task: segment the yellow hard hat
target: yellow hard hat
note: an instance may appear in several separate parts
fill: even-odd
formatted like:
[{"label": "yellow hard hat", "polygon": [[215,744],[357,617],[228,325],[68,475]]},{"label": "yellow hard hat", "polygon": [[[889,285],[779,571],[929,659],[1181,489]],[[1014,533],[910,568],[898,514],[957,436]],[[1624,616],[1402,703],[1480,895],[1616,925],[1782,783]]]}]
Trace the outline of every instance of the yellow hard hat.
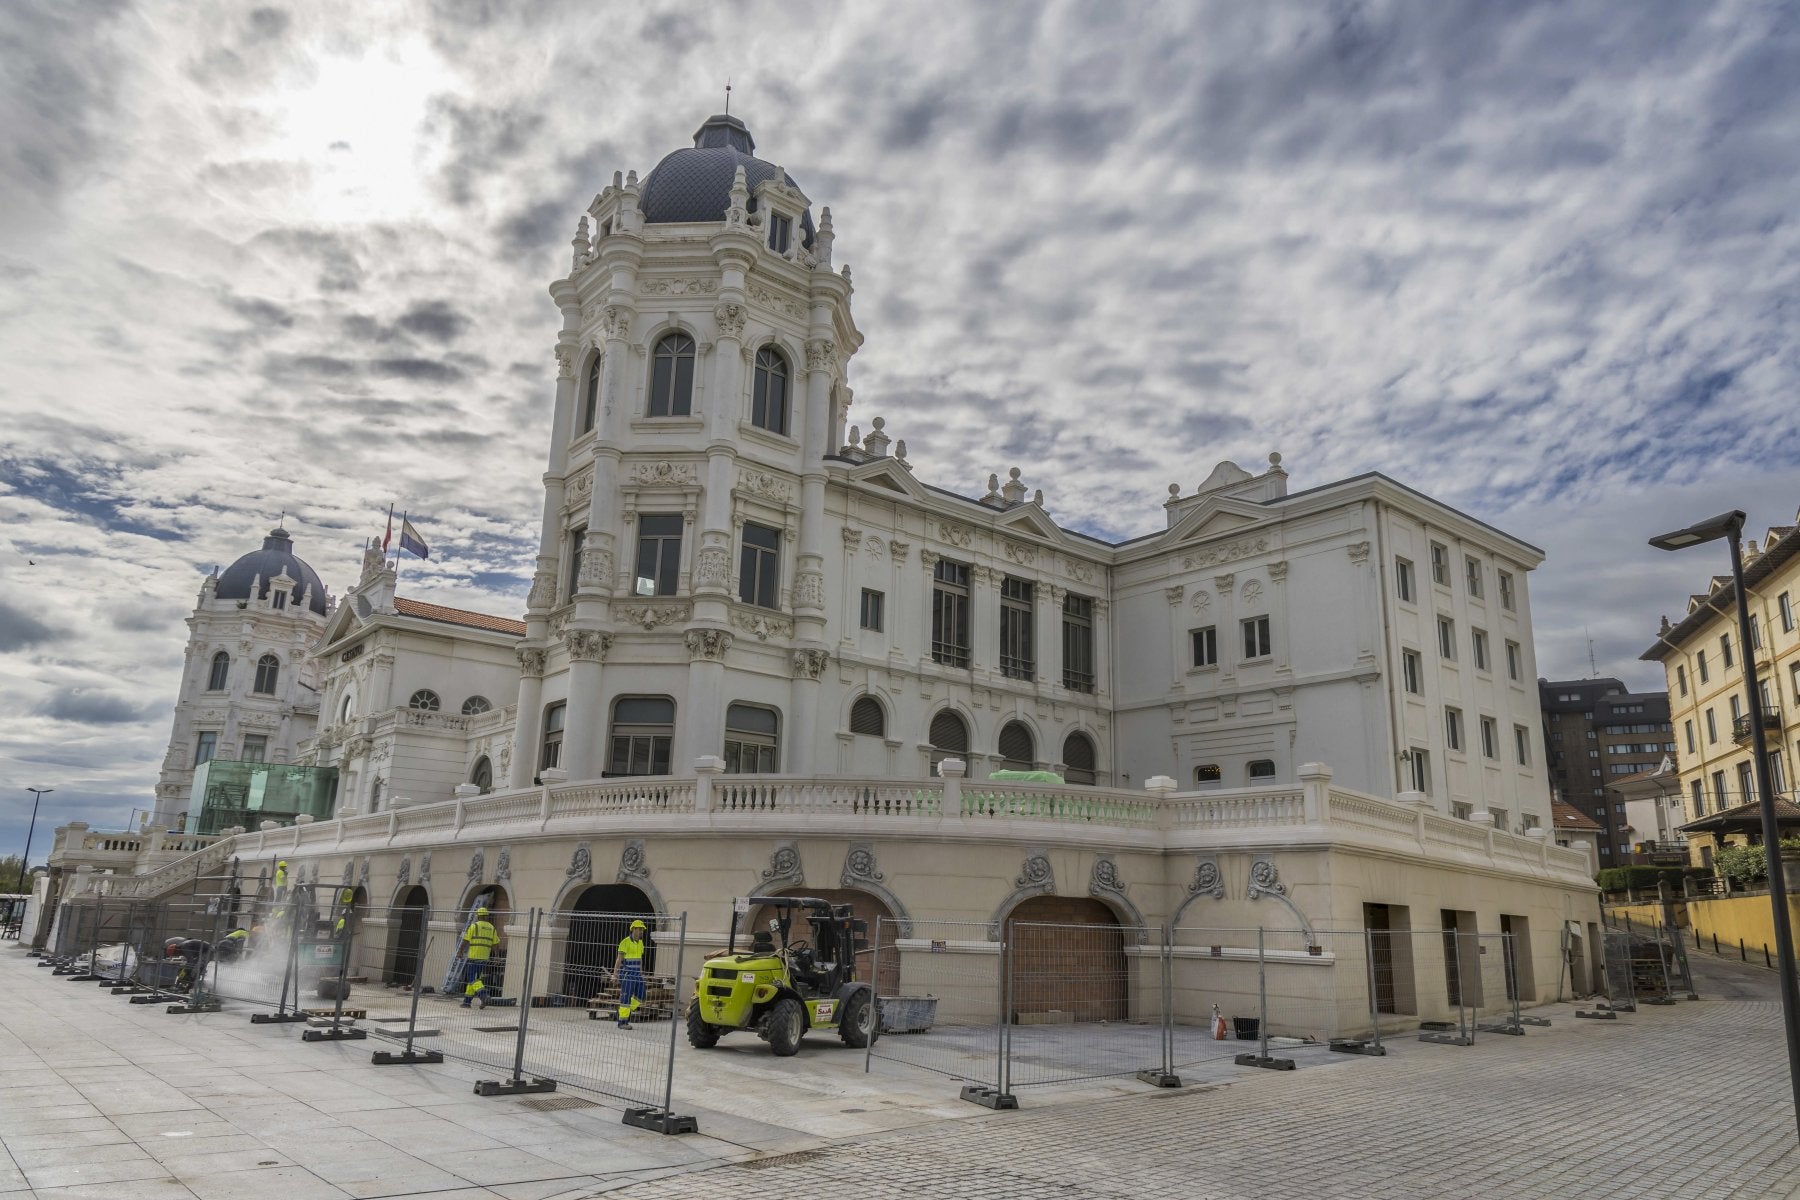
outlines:
[{"label": "yellow hard hat", "polygon": [[489,915],[489,910],[485,907],[478,907],[475,911],[475,915],[482,917]]},{"label": "yellow hard hat", "polygon": [[287,864],[285,860],[278,860],[277,866],[285,868]]},{"label": "yellow hard hat", "polygon": [[646,924],[641,920],[634,920],[631,924],[630,928],[634,930],[647,928]]}]

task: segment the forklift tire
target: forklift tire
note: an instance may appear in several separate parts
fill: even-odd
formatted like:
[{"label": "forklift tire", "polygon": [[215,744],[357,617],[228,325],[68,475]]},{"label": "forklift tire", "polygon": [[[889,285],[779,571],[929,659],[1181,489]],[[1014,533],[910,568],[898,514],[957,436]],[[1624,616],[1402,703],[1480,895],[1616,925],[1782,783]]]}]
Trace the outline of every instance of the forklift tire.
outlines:
[{"label": "forklift tire", "polygon": [[839,1028],[839,1036],[844,1043],[853,1048],[867,1048],[879,1035],[872,990],[855,991],[844,1003]]},{"label": "forklift tire", "polygon": [[705,1021],[702,1016],[700,1002],[697,997],[690,1004],[686,1017],[687,1036],[691,1046],[697,1049],[709,1049],[716,1045],[721,1035],[721,1028]]},{"label": "forklift tire", "polygon": [[790,996],[777,1001],[766,1019],[769,1045],[775,1056],[788,1057],[797,1053],[808,1023],[807,1009],[801,1001]]}]

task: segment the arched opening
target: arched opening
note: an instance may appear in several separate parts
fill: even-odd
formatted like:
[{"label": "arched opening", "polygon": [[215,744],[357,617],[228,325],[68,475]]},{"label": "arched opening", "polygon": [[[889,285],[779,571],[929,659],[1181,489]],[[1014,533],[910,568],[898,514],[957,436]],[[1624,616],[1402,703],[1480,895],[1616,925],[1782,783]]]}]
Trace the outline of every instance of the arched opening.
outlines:
[{"label": "arched opening", "polygon": [[[611,985],[611,974],[620,942],[627,936],[632,919],[644,918],[654,926],[655,910],[648,896],[634,885],[616,884],[594,884],[579,892],[567,909],[567,927],[561,975],[561,993],[586,1003]],[[642,969],[647,979],[655,975],[656,943],[653,937],[646,944]]]},{"label": "arched opening", "polygon": [[227,688],[229,676],[230,657],[227,652],[222,650],[215,653],[211,661],[207,691],[222,691]]},{"label": "arched opening", "polygon": [[[857,956],[856,971],[858,980],[867,981],[874,969],[877,996],[896,996],[900,994],[900,960],[897,944],[898,932],[893,911],[885,902],[875,895],[855,889],[822,889],[799,887],[780,890],[773,894],[817,897],[834,905],[849,904],[855,917],[866,922],[868,929],[866,936],[870,948]],[[758,928],[766,928],[773,911],[759,905],[739,927],[738,950],[745,950],[751,932]],[[795,925],[790,931],[790,940],[810,938],[803,917],[796,911]],[[875,954],[879,927],[879,957]]]},{"label": "arched opening", "polygon": [[695,341],[684,333],[676,331],[661,338],[654,349],[647,413],[651,417],[681,417],[690,415],[695,361]]},{"label": "arched opening", "polygon": [[389,914],[390,939],[385,972],[385,981],[410,987],[418,969],[429,915],[429,898],[427,889],[421,885],[413,885],[400,891]]},{"label": "arched opening", "polygon": [[885,711],[875,698],[866,695],[857,699],[852,706],[849,715],[849,730],[854,735],[885,737],[886,731]]},{"label": "arched opening", "polygon": [[1019,903],[1006,918],[1007,969],[1012,972],[1012,1022],[1019,1023],[1024,1015],[1058,1011],[1071,1013],[1076,1022],[1124,1021],[1129,1013],[1130,980],[1124,933],[1115,914],[1100,901],[1086,897],[1036,896]]},{"label": "arched opening", "polygon": [[1025,771],[1034,770],[1036,756],[1035,739],[1029,726],[1020,721],[1009,721],[1001,730],[998,739],[998,750],[1006,769]]},{"label": "arched opening", "polygon": [[1069,734],[1065,740],[1063,748],[1064,779],[1071,784],[1093,785],[1096,781],[1096,756],[1093,742],[1085,733],[1077,731]]},{"label": "arched opening", "polygon": [[264,654],[258,661],[253,684],[253,690],[256,694],[273,695],[276,691],[279,673],[279,660],[274,654]]},{"label": "arched opening", "polygon": [[789,371],[785,357],[775,348],[766,346],[758,352],[755,366],[752,411],[752,424],[775,433],[785,435],[788,431],[788,389]]},{"label": "arched opening", "polygon": [[602,359],[598,353],[591,355],[588,363],[582,391],[582,416],[580,432],[585,433],[594,429],[597,415],[597,403],[600,391]]},{"label": "arched opening", "polygon": [[961,716],[952,710],[946,708],[934,716],[929,729],[930,747],[930,769],[933,776],[938,775],[938,765],[943,759],[951,757],[966,758],[969,744],[968,726]]},{"label": "arched opening", "polygon": [[477,759],[470,776],[470,783],[477,787],[482,795],[493,791],[493,771],[491,761],[488,756],[484,755]]}]

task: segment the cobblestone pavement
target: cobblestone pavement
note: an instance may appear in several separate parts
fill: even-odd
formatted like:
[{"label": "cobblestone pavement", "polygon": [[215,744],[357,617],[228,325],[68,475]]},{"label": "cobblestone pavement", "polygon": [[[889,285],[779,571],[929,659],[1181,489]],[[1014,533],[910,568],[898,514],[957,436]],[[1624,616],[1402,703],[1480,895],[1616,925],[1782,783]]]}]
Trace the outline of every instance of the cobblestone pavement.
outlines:
[{"label": "cobblestone pavement", "polygon": [[822,1184],[862,1199],[914,1198],[1161,1197],[1211,1198],[1362,1197],[1490,1200],[1495,1197],[1800,1197],[1800,1159],[1773,973],[1696,955],[1701,1001],[1624,1013],[1614,1022],[1574,1020],[1572,1006],[1556,1006],[1552,1028],[1533,1028],[1525,1038],[1482,1037],[1470,1048],[1396,1039],[1387,1058],[1349,1058],[1330,1067],[1287,1073],[1247,1071],[1235,1084],[1032,1111],[1028,1092],[1020,1110],[623,1186],[610,1193],[625,1200],[815,1190]]}]

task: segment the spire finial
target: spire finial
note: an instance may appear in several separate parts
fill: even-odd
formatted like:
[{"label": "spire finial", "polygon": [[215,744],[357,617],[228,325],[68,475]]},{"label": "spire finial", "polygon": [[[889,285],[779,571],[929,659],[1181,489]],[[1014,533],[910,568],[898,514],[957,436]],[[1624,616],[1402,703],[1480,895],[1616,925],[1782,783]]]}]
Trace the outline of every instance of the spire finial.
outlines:
[{"label": "spire finial", "polygon": [[729,109],[732,88],[729,75],[727,81],[725,88],[725,107],[724,114],[729,116]]}]

